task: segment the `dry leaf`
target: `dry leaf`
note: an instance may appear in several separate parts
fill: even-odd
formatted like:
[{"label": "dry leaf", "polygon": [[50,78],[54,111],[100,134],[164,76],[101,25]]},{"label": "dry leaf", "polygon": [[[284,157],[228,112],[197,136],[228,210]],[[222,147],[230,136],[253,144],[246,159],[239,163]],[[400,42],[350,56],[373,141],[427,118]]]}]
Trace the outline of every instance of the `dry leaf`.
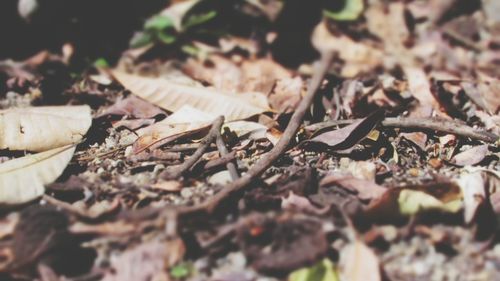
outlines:
[{"label": "dry leaf", "polygon": [[267,94],[273,89],[275,83],[280,80],[293,78],[291,72],[279,64],[270,59],[245,60],[239,65],[229,59],[219,55],[213,55],[204,61],[189,59],[184,66],[184,70],[191,76],[198,80],[201,80],[213,85],[216,89],[226,93],[233,92],[255,92]]},{"label": "dry leaf", "polygon": [[404,67],[404,72],[408,80],[409,89],[412,95],[419,101],[420,105],[425,106],[429,106],[439,111],[439,104],[434,96],[431,91],[431,86],[426,74],[421,68],[415,67]]},{"label": "dry leaf", "polygon": [[268,128],[260,123],[248,121],[233,121],[235,122],[231,122],[224,124],[223,128],[227,128],[233,132],[239,137],[242,137],[248,135],[250,139],[258,139],[265,138]]},{"label": "dry leaf", "polygon": [[499,80],[497,79],[487,77],[485,82],[475,85],[471,83],[467,82],[462,82],[461,84],[463,87],[465,93],[479,106],[484,109],[489,113],[493,115],[497,114],[500,110],[500,91]]},{"label": "dry leaf", "polygon": [[0,111],[0,149],[21,150],[26,150],[39,152],[79,142],[90,128],[92,120],[90,107],[86,106],[54,106],[40,107],[14,108]]},{"label": "dry leaf", "polygon": [[414,215],[421,212],[436,211],[455,213],[461,209],[463,196],[459,186],[457,184],[446,179],[437,181],[432,183],[417,185],[411,185],[399,187],[388,188],[384,194],[379,198],[370,202],[366,210],[366,214],[373,220],[387,222],[406,216]]},{"label": "dry leaf", "polygon": [[318,135],[307,141],[307,143],[319,143],[327,145],[330,149],[340,151],[338,150],[342,150],[346,152],[350,152],[354,146],[367,136],[384,117],[384,111],[377,111],[365,118],[355,122],[343,128],[318,134]]},{"label": "dry leaf", "polygon": [[280,80],[292,78],[291,72],[279,64],[269,59],[259,59],[255,60],[247,60],[242,63],[241,68],[243,77],[242,78],[242,83],[240,90],[244,92],[259,92],[267,94],[271,91],[275,83]]},{"label": "dry leaf", "polygon": [[171,180],[167,181],[161,181],[157,183],[152,185],[151,188],[158,190],[160,190],[172,192],[177,192],[181,190],[183,186],[182,185],[180,182],[174,180]]},{"label": "dry leaf", "polygon": [[311,203],[307,198],[299,195],[297,195],[292,191],[290,191],[287,197],[282,197],[281,206],[282,209],[284,210],[299,211],[308,213],[319,214],[325,213],[329,208],[327,207],[323,209],[320,209],[313,205]]},{"label": "dry leaf", "polygon": [[379,261],[378,258],[372,250],[359,240],[357,240],[345,247],[340,254],[340,261],[339,263],[341,280],[350,281],[381,281],[382,279]]},{"label": "dry leaf", "polygon": [[97,116],[98,117],[109,115],[122,116],[126,116],[130,118],[139,119],[148,119],[153,118],[159,115],[167,115],[161,109],[156,106],[141,99],[136,96],[132,95],[124,99],[119,100],[107,109],[102,113]]},{"label": "dry leaf", "polygon": [[44,193],[44,185],[51,183],[59,177],[71,159],[76,148],[70,145],[54,149],[48,151],[11,160],[0,164],[0,204],[5,204],[10,205],[26,203],[40,196]]},{"label": "dry leaf", "polygon": [[390,3],[387,8],[380,4],[370,5],[368,10],[366,12],[367,25],[370,32],[378,36],[384,43],[384,51],[389,54],[395,56],[399,62],[405,64],[411,61],[411,54],[408,53],[404,45],[410,34],[407,27],[404,13],[405,9],[405,4],[397,2],[399,3]]},{"label": "dry leaf", "polygon": [[175,112],[185,105],[188,105],[206,113],[216,116],[225,115],[226,121],[230,121],[247,118],[269,110],[269,107],[263,107],[261,103],[262,98],[259,98],[259,103],[256,102],[255,96],[249,96],[242,94],[224,94],[206,88],[181,85],[171,81],[161,78],[152,78],[135,75],[127,74],[117,71],[113,71],[114,77],[126,88],[138,96],[171,112]]},{"label": "dry leaf", "polygon": [[[181,259],[184,254],[185,249],[182,240],[177,239],[172,241],[166,242],[153,241],[141,244],[134,248],[126,251],[119,256],[111,257],[111,264],[114,270],[107,273],[102,280],[105,281],[140,281],[163,280],[169,280],[166,269]],[[157,279],[159,278],[166,278],[168,279]]]},{"label": "dry leaf", "polygon": [[321,180],[320,185],[324,187],[327,186],[337,185],[357,194],[358,198],[361,200],[368,200],[377,199],[381,197],[388,189],[375,183],[371,181],[355,178],[351,176],[339,175],[329,175]]},{"label": "dry leaf", "polygon": [[203,81],[208,83],[217,89],[226,92],[231,92],[238,91],[240,86],[242,83],[242,76],[241,69],[233,62],[227,58],[219,55],[213,55],[203,61],[193,58],[189,58],[183,66],[184,71],[190,76],[197,80]]},{"label": "dry leaf", "polygon": [[212,121],[216,117],[198,110],[189,106],[185,106],[165,119],[155,124],[137,131],[139,137],[133,145],[133,150],[135,154],[145,150],[147,148],[153,149],[182,137],[201,131],[209,127]]},{"label": "dry leaf", "polygon": [[353,41],[352,39],[344,35],[334,36],[327,28],[326,23],[322,22],[315,29],[312,38],[312,42],[315,48],[321,53],[333,52],[337,54],[339,58],[346,62],[342,70],[342,76],[347,77],[354,77],[360,73],[369,71],[382,63],[383,55],[381,51],[364,44]]},{"label": "dry leaf", "polygon": [[455,199],[450,201],[445,202],[438,199],[437,198],[422,191],[406,189],[400,191],[398,199],[400,213],[404,215],[413,215],[423,211],[432,210],[439,210],[447,212],[455,213],[459,211],[462,207],[461,197]]},{"label": "dry leaf", "polygon": [[293,112],[302,98],[302,93],[304,82],[301,77],[295,77],[291,78],[282,79],[277,81],[272,93],[269,97],[269,102],[272,108],[280,113]]},{"label": "dry leaf", "polygon": [[488,145],[484,144],[486,145],[482,145],[476,146],[472,148],[462,152],[456,155],[451,159],[451,163],[461,166],[473,165],[477,164],[483,160],[486,156],[488,153]]},{"label": "dry leaf", "polygon": [[465,172],[458,178],[457,183],[460,187],[462,191],[463,196],[464,212],[464,220],[467,224],[471,223],[475,216],[479,207],[485,202],[487,196],[486,195],[485,181],[484,180],[481,172],[477,171],[471,173]]}]

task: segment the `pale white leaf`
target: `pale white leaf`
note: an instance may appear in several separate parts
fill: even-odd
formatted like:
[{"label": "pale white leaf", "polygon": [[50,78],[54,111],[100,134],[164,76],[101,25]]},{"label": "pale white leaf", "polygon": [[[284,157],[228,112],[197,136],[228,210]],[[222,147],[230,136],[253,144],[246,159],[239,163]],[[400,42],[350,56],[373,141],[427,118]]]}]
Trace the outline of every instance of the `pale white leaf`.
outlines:
[{"label": "pale white leaf", "polygon": [[147,148],[154,148],[165,144],[174,140],[202,130],[208,127],[215,118],[214,116],[203,112],[189,106],[184,106],[176,112],[165,119],[148,127],[138,130],[137,133],[139,137],[135,142],[133,148],[134,152],[138,153]]},{"label": "pale white leaf", "polygon": [[378,258],[370,248],[360,241],[356,239],[352,244],[345,247],[342,251],[340,257],[340,273],[342,281],[378,281],[382,280],[379,261]]},{"label": "pale white leaf", "polygon": [[90,128],[92,120],[90,107],[85,106],[53,106],[41,107],[13,108],[0,111],[0,149],[19,150],[26,150],[38,152],[47,150],[79,142]]},{"label": "pale white leaf", "polygon": [[60,176],[71,159],[75,150],[75,146],[70,145],[31,155],[26,156],[8,161],[0,164],[0,205],[13,205],[28,202],[40,196],[44,193],[44,185],[51,183]]},{"label": "pale white leaf", "polygon": [[457,180],[457,184],[458,184],[461,190],[463,195],[464,209],[464,220],[467,224],[471,223],[475,216],[479,207],[484,203],[487,197],[486,185],[481,172],[477,171],[478,172],[467,173],[469,172],[463,172]]},{"label": "pale white leaf", "polygon": [[114,77],[126,88],[136,95],[171,112],[175,112],[185,105],[188,105],[209,114],[216,116],[223,115],[229,121],[243,119],[271,110],[262,106],[261,102],[257,103],[254,101],[262,99],[256,99],[255,94],[251,96],[247,96],[243,94],[230,94],[222,93],[206,88],[183,85],[161,78],[152,78],[128,74],[117,71],[113,71]]}]

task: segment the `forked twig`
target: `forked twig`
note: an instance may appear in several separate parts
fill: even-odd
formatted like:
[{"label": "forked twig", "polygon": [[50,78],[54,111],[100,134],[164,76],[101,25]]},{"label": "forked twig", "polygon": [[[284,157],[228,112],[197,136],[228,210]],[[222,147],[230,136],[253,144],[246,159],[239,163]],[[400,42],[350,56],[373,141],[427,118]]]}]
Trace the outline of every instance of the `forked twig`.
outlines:
[{"label": "forked twig", "polygon": [[203,138],[195,152],[185,161],[179,166],[173,169],[167,170],[163,172],[160,176],[163,179],[175,179],[180,177],[186,173],[203,155],[217,137],[218,132],[220,134],[221,127],[224,122],[224,116],[218,116],[213,123],[211,128],[208,134]]},{"label": "forked twig", "polygon": [[212,213],[221,202],[248,187],[254,180],[260,176],[286,151],[297,132],[301,124],[306,113],[310,107],[328,69],[334,53],[328,53],[323,55],[309,85],[307,94],[301,101],[292,116],[289,123],[277,144],[273,148],[270,152],[263,157],[255,164],[251,167],[249,171],[237,180],[225,186],[222,190],[206,201],[195,206],[184,207],[179,209],[179,215],[186,215],[196,213]]}]

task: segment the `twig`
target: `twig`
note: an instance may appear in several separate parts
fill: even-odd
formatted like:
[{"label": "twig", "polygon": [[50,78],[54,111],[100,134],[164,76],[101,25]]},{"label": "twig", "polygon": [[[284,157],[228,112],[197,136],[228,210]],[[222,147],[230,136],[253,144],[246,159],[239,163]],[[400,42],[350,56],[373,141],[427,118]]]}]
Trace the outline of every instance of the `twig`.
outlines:
[{"label": "twig", "polygon": [[195,152],[185,161],[178,167],[174,169],[168,170],[162,173],[160,177],[164,179],[174,179],[178,178],[187,172],[203,155],[217,136],[217,133],[220,132],[222,125],[224,121],[224,116],[219,116],[221,117],[216,118],[212,125],[212,126],[208,134],[203,138]]},{"label": "twig", "polygon": [[[447,133],[491,143],[496,143],[499,139],[498,135],[482,130],[478,130],[464,124],[454,121],[441,119],[423,118],[386,118],[381,123],[382,126],[387,127],[394,127],[410,129],[430,130]],[[360,120],[358,119],[350,119],[348,120],[332,120],[319,123],[308,126],[306,129],[314,131],[332,126],[341,125],[348,125]]]},{"label": "twig", "polygon": [[[163,149],[164,152],[186,152],[195,151],[199,146],[198,144],[194,143],[192,144],[183,144],[175,145],[171,147]],[[210,145],[209,148],[216,148],[216,146],[214,145]]]},{"label": "twig", "polygon": [[332,53],[323,55],[316,71],[315,71],[308,89],[307,95],[303,98],[292,116],[288,125],[280,139],[272,150],[251,167],[249,171],[237,180],[225,186],[225,188],[206,201],[195,206],[180,208],[179,215],[186,215],[196,213],[212,213],[221,202],[246,188],[257,178],[261,175],[286,151],[297,132],[302,122],[305,115],[308,110],[323,79],[329,68],[333,55]]},{"label": "twig", "polygon": [[77,161],[81,161],[83,162],[90,161],[94,159],[113,154],[119,151],[124,149],[130,145],[123,145],[106,152],[101,153],[97,155],[95,155],[84,157],[76,158]]},{"label": "twig", "polygon": [[[220,154],[222,158],[223,157],[229,154],[229,152],[224,141],[221,133],[220,130],[217,133],[216,140],[216,144]],[[233,160],[229,161],[226,165],[226,167],[230,174],[232,180],[234,181],[240,178],[239,173],[237,169],[237,167]]]}]

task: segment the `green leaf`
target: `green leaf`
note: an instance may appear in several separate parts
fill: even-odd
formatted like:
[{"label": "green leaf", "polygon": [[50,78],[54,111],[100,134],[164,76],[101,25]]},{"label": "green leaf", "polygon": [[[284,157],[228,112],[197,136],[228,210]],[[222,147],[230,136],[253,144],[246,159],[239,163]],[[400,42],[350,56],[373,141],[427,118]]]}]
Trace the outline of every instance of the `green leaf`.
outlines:
[{"label": "green leaf", "polygon": [[192,45],[183,45],[181,49],[183,52],[191,56],[197,56],[199,54],[200,50],[194,46]]},{"label": "green leaf", "polygon": [[398,198],[399,207],[401,214],[406,215],[413,215],[423,211],[434,210],[440,210],[446,212],[455,213],[459,211],[462,207],[462,203],[461,196],[455,199],[447,202],[442,201],[433,196],[421,191],[413,190],[406,189],[401,191]]},{"label": "green leaf", "polygon": [[108,68],[109,66],[109,64],[106,59],[101,57],[94,61],[93,66],[97,68]]},{"label": "green leaf", "polygon": [[339,281],[337,271],[335,267],[332,262],[328,259],[324,259],[324,260],[313,266],[299,269],[291,273],[287,281]]},{"label": "green leaf", "polygon": [[194,26],[199,25],[200,25],[209,21],[215,17],[216,17],[217,13],[216,11],[212,10],[202,14],[190,15],[183,26],[183,29],[188,29]]},{"label": "green leaf", "polygon": [[146,21],[144,28],[147,30],[164,30],[170,27],[173,27],[173,22],[169,17],[161,15],[157,15]]},{"label": "green leaf", "polygon": [[362,13],[364,9],[364,1],[362,0],[345,0],[345,4],[343,9],[337,12],[327,10],[323,11],[325,17],[330,18],[334,20],[341,21],[350,21],[358,19],[359,17]]},{"label": "green leaf", "polygon": [[138,48],[143,47],[149,44],[153,43],[153,36],[148,32],[139,32],[141,33],[136,33],[131,40],[130,44],[132,48]]},{"label": "green leaf", "polygon": [[159,41],[165,44],[171,44],[175,42],[176,41],[176,37],[173,35],[169,34],[164,31],[161,31],[157,33],[157,37]]},{"label": "green leaf", "polygon": [[171,268],[170,273],[171,276],[178,279],[188,277],[191,273],[191,266],[188,264],[184,263],[175,266]]}]

